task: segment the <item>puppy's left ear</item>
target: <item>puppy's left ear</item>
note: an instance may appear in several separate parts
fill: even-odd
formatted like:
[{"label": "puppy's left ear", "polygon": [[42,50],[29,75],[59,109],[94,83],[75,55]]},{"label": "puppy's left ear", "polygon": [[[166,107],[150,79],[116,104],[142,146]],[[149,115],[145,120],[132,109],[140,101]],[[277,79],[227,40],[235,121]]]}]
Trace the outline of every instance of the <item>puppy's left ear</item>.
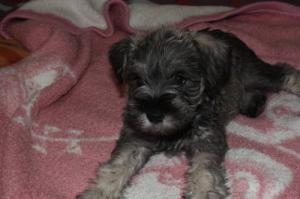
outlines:
[{"label": "puppy's left ear", "polygon": [[230,47],[224,42],[223,38],[219,38],[221,34],[222,36],[222,32],[216,30],[210,31],[212,30],[204,30],[196,33],[193,38],[198,48],[199,53],[201,58],[201,70],[204,72],[206,85],[207,89],[214,91],[218,91],[226,82],[229,78],[231,61],[230,54]]},{"label": "puppy's left ear", "polygon": [[112,45],[112,46],[109,52],[109,60],[112,66],[119,83],[123,83],[124,79],[125,72],[129,61],[129,56],[131,49],[132,39],[130,38],[126,38],[122,40]]}]

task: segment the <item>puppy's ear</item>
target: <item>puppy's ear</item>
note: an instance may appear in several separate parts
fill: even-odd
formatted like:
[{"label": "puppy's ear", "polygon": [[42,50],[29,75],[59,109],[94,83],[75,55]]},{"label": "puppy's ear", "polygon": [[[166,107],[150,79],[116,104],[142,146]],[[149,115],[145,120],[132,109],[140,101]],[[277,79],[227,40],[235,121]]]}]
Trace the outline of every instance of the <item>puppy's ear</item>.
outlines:
[{"label": "puppy's ear", "polygon": [[230,64],[231,60],[230,55],[230,48],[222,38],[219,38],[218,34],[221,34],[221,31],[215,31],[205,30],[197,32],[194,36],[194,40],[198,48],[201,60],[201,70],[204,72],[206,84],[207,89],[217,92],[226,82],[229,78],[230,72]]},{"label": "puppy's ear", "polygon": [[119,83],[123,83],[124,79],[125,72],[128,64],[129,59],[129,55],[131,50],[132,39],[130,38],[126,38],[122,40],[112,45],[112,46],[109,52],[109,60],[112,66]]}]

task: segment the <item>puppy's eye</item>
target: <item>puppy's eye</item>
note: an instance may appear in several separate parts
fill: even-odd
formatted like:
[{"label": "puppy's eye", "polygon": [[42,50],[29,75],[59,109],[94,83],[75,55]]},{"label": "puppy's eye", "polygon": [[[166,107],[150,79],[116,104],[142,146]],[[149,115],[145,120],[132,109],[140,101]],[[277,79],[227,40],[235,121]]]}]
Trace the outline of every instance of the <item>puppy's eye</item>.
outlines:
[{"label": "puppy's eye", "polygon": [[135,74],[128,74],[127,79],[127,80],[132,81],[139,80],[139,77]]},{"label": "puppy's eye", "polygon": [[176,75],[174,78],[177,84],[180,85],[185,85],[187,83],[188,79],[188,78],[185,77],[180,75]]},{"label": "puppy's eye", "polygon": [[143,80],[136,74],[128,74],[127,78],[128,82],[131,82],[136,84],[139,85],[143,84]]}]

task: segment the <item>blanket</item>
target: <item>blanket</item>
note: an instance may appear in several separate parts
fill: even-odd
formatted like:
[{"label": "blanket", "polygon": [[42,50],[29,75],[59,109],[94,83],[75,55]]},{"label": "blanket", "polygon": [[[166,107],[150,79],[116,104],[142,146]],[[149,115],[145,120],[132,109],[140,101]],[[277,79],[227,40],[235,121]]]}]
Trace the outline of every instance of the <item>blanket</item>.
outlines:
[{"label": "blanket", "polygon": [[[3,37],[16,39],[30,52],[28,56],[20,61],[0,69],[0,193],[2,199],[70,199],[83,190],[94,175],[98,164],[108,160],[122,125],[122,111],[127,97],[117,84],[107,57],[108,50],[113,43],[131,34],[167,25],[196,30],[207,28],[219,29],[235,34],[257,53],[263,60],[270,63],[285,62],[300,69],[300,8],[287,4],[275,2],[259,3],[235,9],[224,7],[186,7],[134,4],[129,6],[120,0],[50,0],[37,0],[26,4],[6,17],[0,24],[0,32]],[[239,116],[227,125],[228,139],[230,150],[226,157],[225,163],[232,199],[300,199],[300,97],[283,92],[269,96],[267,106],[262,115],[255,119]],[[132,181],[132,185],[124,192],[128,199],[180,199],[185,185],[184,174],[187,167],[184,155],[170,158],[163,155],[158,155],[153,157]]]}]

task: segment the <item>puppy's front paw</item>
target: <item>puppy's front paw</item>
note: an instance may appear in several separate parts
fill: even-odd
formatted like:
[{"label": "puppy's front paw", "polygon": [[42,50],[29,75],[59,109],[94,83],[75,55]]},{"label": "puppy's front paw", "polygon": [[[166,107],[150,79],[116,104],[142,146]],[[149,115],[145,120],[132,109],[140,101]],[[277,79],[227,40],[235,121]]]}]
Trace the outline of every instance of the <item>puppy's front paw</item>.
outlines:
[{"label": "puppy's front paw", "polygon": [[184,196],[184,199],[225,199],[227,195],[228,195],[226,190],[228,189],[226,188],[222,190],[217,190],[205,192],[198,192],[193,194],[191,193]]},{"label": "puppy's front paw", "polygon": [[225,199],[228,194],[228,188],[225,183],[225,180],[223,175],[220,171],[214,170],[205,169],[201,169],[196,173],[190,174],[188,181],[186,194],[183,199]]},{"label": "puppy's front paw", "polygon": [[106,191],[102,191],[105,189],[95,188],[89,188],[91,189],[87,189],[78,195],[77,194],[76,199],[125,199],[123,195],[124,194],[110,193]]},{"label": "puppy's front paw", "polygon": [[117,199],[115,198],[114,198],[106,196],[105,195],[100,189],[96,189],[97,188],[93,189],[88,189],[83,192],[76,197],[76,199]]},{"label": "puppy's front paw", "polygon": [[216,185],[214,188],[214,190],[209,191],[208,194],[208,199],[222,199],[226,198],[226,197],[228,194],[228,188],[223,184],[218,184],[220,185]]},{"label": "puppy's front paw", "polygon": [[228,188],[225,186],[223,187],[216,187],[216,189],[215,190],[205,191],[191,192],[185,195],[184,198],[185,199],[225,199],[228,194],[227,192]]}]

